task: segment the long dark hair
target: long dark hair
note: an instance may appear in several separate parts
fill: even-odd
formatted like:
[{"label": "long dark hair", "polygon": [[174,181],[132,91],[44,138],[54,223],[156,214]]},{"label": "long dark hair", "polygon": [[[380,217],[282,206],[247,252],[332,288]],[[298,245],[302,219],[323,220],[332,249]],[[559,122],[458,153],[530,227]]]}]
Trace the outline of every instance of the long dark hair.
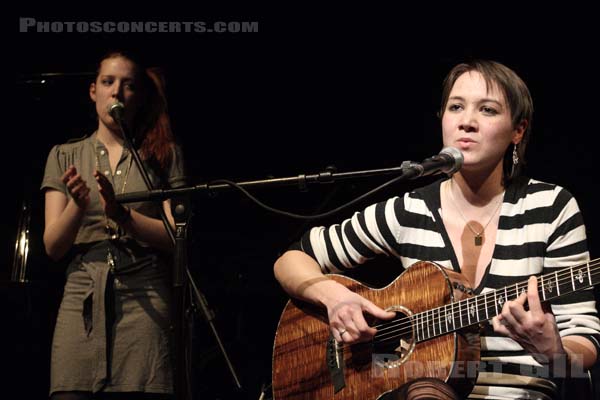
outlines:
[{"label": "long dark hair", "polygon": [[141,91],[141,101],[137,109],[131,129],[134,136],[139,145],[140,156],[144,159],[156,162],[164,169],[171,161],[174,138],[170,121],[165,93],[165,81],[162,71],[158,68],[145,68],[138,57],[129,52],[120,50],[107,52],[99,61],[96,77],[97,80],[102,62],[107,59],[114,58],[123,58],[132,62],[136,66],[137,83]]}]

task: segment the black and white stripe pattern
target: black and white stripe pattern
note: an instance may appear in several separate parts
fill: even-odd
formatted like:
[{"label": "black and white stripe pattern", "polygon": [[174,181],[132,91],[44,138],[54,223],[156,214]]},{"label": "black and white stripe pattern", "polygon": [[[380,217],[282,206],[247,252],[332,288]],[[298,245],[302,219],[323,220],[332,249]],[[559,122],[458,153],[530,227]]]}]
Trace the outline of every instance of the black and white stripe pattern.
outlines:
[{"label": "black and white stripe pattern", "polygon": [[[440,218],[440,181],[428,186],[368,207],[338,225],[313,228],[301,238],[300,248],[317,260],[325,273],[342,273],[382,254],[398,258],[405,268],[420,260],[433,261],[453,270],[461,271]],[[482,282],[475,292],[480,293],[526,280],[529,276],[549,273],[557,269],[575,265],[588,260],[585,226],[577,202],[569,192],[559,186],[521,177],[507,189],[501,209],[494,253]],[[490,325],[481,338],[482,349],[481,358],[488,372],[499,372],[498,363],[502,364],[502,375],[481,373],[471,398],[550,398],[556,387],[550,380],[537,378],[535,370],[541,366],[513,340],[496,335]],[[561,336],[572,335],[584,335],[597,345],[600,341],[600,322],[597,315],[593,290],[586,290],[555,299],[551,302]]]}]

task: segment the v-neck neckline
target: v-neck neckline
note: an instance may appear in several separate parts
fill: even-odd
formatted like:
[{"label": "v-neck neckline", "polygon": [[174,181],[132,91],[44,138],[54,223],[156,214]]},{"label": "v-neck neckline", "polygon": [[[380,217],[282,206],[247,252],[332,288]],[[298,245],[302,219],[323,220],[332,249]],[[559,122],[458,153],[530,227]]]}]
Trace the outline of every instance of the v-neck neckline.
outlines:
[{"label": "v-neck neckline", "polygon": [[[424,193],[424,199],[433,215],[439,232],[442,237],[444,243],[447,256],[451,263],[453,271],[463,274],[453,245],[451,241],[440,213],[441,205],[441,184],[450,178],[446,178],[438,181],[431,185],[429,191],[425,190]],[[477,295],[483,289],[488,278],[495,255],[497,251],[497,239],[494,244],[494,247],[491,258],[485,269],[485,271],[478,285],[472,288]],[[505,203],[508,195],[508,189],[506,189],[503,196],[502,203]],[[500,224],[502,205],[501,206],[499,224]]]}]

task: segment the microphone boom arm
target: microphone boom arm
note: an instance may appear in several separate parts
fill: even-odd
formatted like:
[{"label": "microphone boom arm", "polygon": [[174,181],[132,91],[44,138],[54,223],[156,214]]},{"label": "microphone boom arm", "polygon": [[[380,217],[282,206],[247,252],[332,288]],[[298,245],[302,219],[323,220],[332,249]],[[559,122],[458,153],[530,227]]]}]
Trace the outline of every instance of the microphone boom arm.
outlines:
[{"label": "microphone boom arm", "polygon": [[[313,174],[301,174],[296,176],[247,181],[236,183],[240,187],[253,189],[276,186],[289,186],[298,185],[300,190],[305,190],[309,184],[326,184],[341,180],[364,178],[364,177],[399,174],[406,180],[415,179],[419,177],[441,173],[452,173],[458,170],[462,164],[462,160],[455,160],[456,166],[451,170],[439,167],[449,163],[448,159],[433,162],[435,169],[426,160],[422,163],[410,161],[405,161],[398,167],[337,173],[329,171]],[[195,192],[206,193],[231,189],[230,185],[222,183],[208,183],[166,190],[161,189],[117,194],[115,199],[120,203],[127,203],[131,202],[164,200],[172,197]]]}]

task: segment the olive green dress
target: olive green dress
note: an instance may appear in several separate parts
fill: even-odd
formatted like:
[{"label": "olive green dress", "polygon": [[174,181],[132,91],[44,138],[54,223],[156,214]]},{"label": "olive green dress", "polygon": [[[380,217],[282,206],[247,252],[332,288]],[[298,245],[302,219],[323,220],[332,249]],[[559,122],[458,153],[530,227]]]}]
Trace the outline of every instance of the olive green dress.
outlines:
[{"label": "olive green dress", "polygon": [[[93,173],[96,167],[111,180],[116,193],[142,191],[148,190],[130,152],[125,148],[115,171],[110,170],[107,148],[93,135],[75,142],[55,146],[49,153],[41,190],[58,190],[70,196],[60,178],[69,166],[73,164],[91,189],[91,200],[70,253],[63,296],[58,315],[52,345],[51,378],[50,394],[59,391],[83,391],[172,393],[172,356],[169,331],[170,257],[132,238],[123,231],[118,239],[110,239],[105,228],[106,223]],[[154,188],[180,187],[185,181],[181,149],[173,145],[172,159],[168,168],[161,172],[147,164],[147,169]],[[137,211],[151,217],[160,218],[159,203],[140,202],[127,204]],[[109,250],[115,265],[111,269],[108,261]]]}]

